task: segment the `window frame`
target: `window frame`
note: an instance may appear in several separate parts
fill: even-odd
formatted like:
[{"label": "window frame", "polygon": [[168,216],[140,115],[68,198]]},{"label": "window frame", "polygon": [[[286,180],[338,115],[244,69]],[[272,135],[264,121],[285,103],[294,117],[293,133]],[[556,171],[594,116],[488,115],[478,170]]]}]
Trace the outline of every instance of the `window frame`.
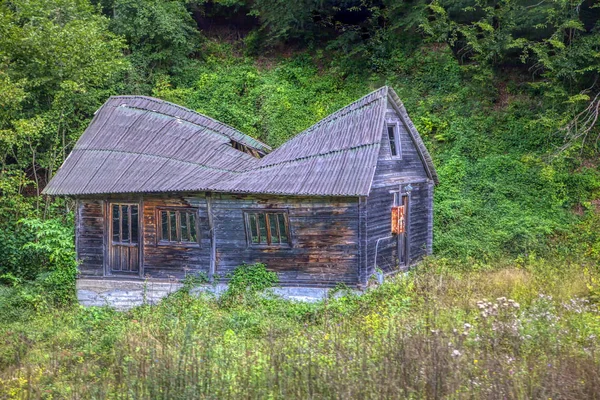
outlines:
[{"label": "window frame", "polygon": [[[269,248],[292,248],[292,240],[291,229],[289,219],[289,214],[288,209],[243,209],[243,215],[244,225],[248,247]],[[267,236],[267,243],[256,243],[252,242],[252,232],[250,224],[250,214],[256,214],[257,216],[261,214],[265,215],[265,229]],[[287,241],[281,241],[281,232],[279,235],[280,243],[272,243],[271,226],[269,219],[268,214],[283,215],[284,219],[284,224],[286,231]],[[258,225],[257,229],[260,238],[260,228]]]},{"label": "window frame", "polygon": [[[390,158],[396,160],[402,160],[402,150],[401,141],[399,135],[399,122],[394,122],[392,123],[386,123],[386,137],[388,145],[390,152]],[[389,135],[389,129],[392,128],[393,130],[394,144],[396,148],[396,155],[393,155],[392,150],[391,141]]]},{"label": "window frame", "polygon": [[[191,247],[200,247],[202,237],[200,229],[199,208],[181,207],[157,207],[155,216],[156,220],[156,244],[159,246],[168,246]],[[190,213],[195,214],[196,241],[182,241],[181,238],[182,233],[181,226],[181,213]],[[175,230],[177,238],[177,241],[164,240],[163,235],[162,212],[175,212],[176,216],[176,226]],[[166,229],[170,229],[170,225],[169,227]]]},{"label": "window frame", "polygon": [[[140,220],[141,208],[139,203],[131,202],[108,202],[109,212],[109,229],[108,233],[111,246],[120,246],[137,247],[140,243]],[[114,241],[114,207],[119,206],[119,224],[118,228],[119,232],[119,241]],[[129,237],[127,241],[123,241],[123,215],[122,211],[124,206],[127,207],[127,213],[128,217],[127,228]],[[134,238],[132,226],[133,225],[132,210],[133,206],[137,207],[137,215],[136,224],[137,234]]]}]

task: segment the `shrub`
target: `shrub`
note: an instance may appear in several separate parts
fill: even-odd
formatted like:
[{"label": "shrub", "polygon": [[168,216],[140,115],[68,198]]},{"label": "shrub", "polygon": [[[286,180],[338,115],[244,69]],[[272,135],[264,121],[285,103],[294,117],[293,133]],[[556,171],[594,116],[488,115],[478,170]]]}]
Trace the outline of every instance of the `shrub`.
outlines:
[{"label": "shrub", "polygon": [[72,304],[75,299],[75,280],[77,272],[77,265],[74,245],[72,224],[65,225],[62,220],[52,219],[43,221],[38,219],[25,219],[20,222],[35,233],[35,240],[24,245],[24,249],[29,249],[34,251],[42,261],[41,270],[34,283],[40,287],[49,303],[62,306]]},{"label": "shrub", "polygon": [[226,276],[229,278],[228,289],[221,298],[225,304],[232,305],[236,303],[243,304],[256,300],[258,294],[272,287],[279,281],[276,273],[267,270],[265,265],[261,263],[243,264],[239,266],[231,273]]}]

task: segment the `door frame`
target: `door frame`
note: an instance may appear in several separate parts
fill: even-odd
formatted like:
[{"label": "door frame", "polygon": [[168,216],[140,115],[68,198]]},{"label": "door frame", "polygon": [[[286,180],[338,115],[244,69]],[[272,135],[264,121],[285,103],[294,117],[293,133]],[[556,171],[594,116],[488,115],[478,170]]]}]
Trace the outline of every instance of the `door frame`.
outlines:
[{"label": "door frame", "polygon": [[[144,264],[143,253],[144,244],[143,241],[144,236],[143,219],[143,209],[144,203],[142,198],[132,199],[134,198],[108,198],[104,200],[104,234],[104,277],[139,278],[143,277]],[[137,205],[138,207],[138,264],[138,271],[129,273],[116,271],[112,271],[111,265],[112,243],[112,204],[118,204]]]},{"label": "door frame", "polygon": [[[400,192],[398,195],[399,200],[397,204],[405,207],[404,215],[405,219],[404,224],[404,233],[397,235],[397,247],[398,263],[399,269],[407,269],[410,265],[410,209],[411,199],[410,192]],[[401,262],[400,255],[401,246],[403,246],[404,257],[405,261],[403,265]]]}]

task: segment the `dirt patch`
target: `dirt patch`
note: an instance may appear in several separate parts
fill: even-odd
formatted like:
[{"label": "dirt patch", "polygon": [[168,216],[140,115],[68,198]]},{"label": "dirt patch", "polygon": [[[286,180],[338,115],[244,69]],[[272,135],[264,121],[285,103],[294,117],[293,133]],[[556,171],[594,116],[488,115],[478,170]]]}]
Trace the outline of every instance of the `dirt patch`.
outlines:
[{"label": "dirt patch", "polygon": [[497,92],[498,90],[498,95],[494,105],[494,110],[499,110],[505,108],[509,103],[510,96],[507,89],[507,83],[502,81],[503,82],[499,82],[496,86]]}]

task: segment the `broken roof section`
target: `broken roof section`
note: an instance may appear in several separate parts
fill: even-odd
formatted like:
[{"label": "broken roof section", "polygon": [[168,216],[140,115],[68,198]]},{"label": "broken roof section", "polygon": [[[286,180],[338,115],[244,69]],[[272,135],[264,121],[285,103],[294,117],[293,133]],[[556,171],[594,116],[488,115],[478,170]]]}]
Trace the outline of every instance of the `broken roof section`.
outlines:
[{"label": "broken roof section", "polygon": [[[101,107],[65,162],[43,192],[52,195],[69,195],[144,192],[160,192],[210,189],[215,184],[229,177],[231,173],[251,168],[260,160],[251,154],[263,155],[271,151],[270,147],[220,122],[171,103],[142,96],[117,96],[111,98]],[[240,151],[233,146],[247,148],[249,152]]]},{"label": "broken roof section", "polygon": [[268,146],[224,124],[187,109],[161,100],[138,96],[119,96],[110,98],[101,108],[60,169],[44,190],[45,195],[84,195],[114,193],[141,193],[205,191],[302,195],[355,196],[368,195],[375,171],[384,124],[387,101],[392,101],[405,121],[431,178],[437,183],[437,179],[431,158],[396,94],[390,87],[382,87],[325,118],[293,138],[271,153]]}]

